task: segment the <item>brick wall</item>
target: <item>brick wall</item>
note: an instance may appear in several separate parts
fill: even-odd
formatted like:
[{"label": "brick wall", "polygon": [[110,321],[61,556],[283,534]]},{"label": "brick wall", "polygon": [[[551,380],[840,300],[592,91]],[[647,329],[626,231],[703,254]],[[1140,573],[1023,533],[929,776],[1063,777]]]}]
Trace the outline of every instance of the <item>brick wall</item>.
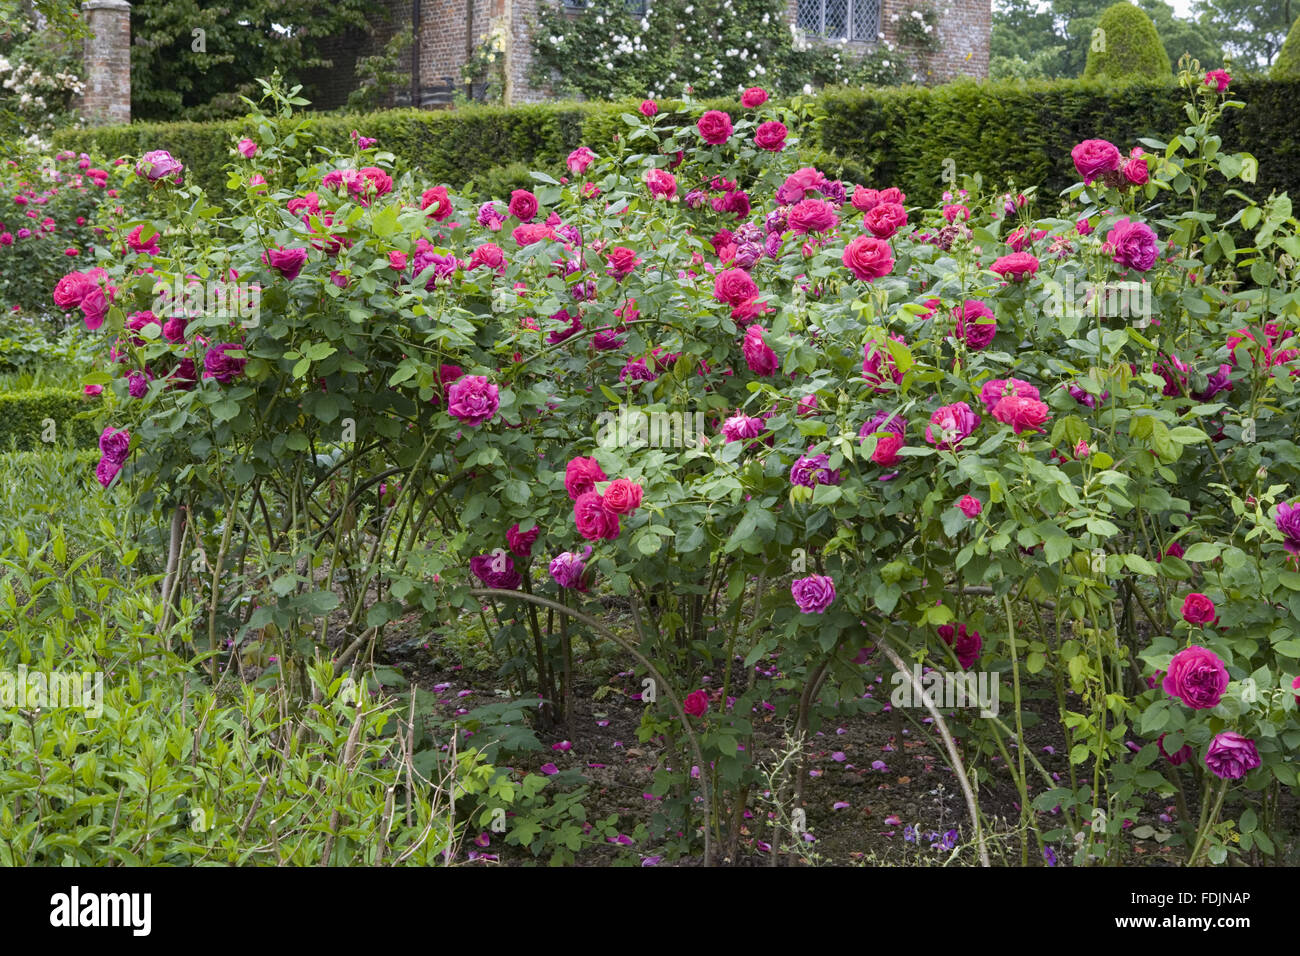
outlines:
[{"label": "brick wall", "polygon": [[[424,88],[449,81],[463,91],[461,71],[471,49],[495,27],[503,27],[508,38],[506,60],[508,102],[517,103],[538,102],[549,98],[549,91],[530,82],[533,21],[540,3],[555,3],[559,0],[419,0],[421,23],[417,43],[409,60],[418,54],[420,83]],[[932,53],[900,53],[910,70],[927,83],[938,83],[961,76],[988,77],[991,0],[921,0],[934,4],[939,16],[939,49]],[[306,79],[317,106],[331,109],[342,105],[355,85],[356,58],[377,52],[399,30],[412,23],[413,0],[386,0],[380,5],[389,15],[388,23],[377,23],[372,35],[361,33],[332,38],[325,46],[335,65],[331,69],[312,72]],[[892,15],[905,16],[916,0],[881,0],[881,30],[889,43],[897,42],[897,26]],[[410,89],[404,89],[386,105],[410,105]],[[790,23],[796,23],[798,0],[786,0]],[[848,51],[866,49],[865,45],[850,43]]]},{"label": "brick wall", "polygon": [[85,89],[78,108],[92,125],[130,122],[131,83],[130,78],[130,4],[124,0],[88,0],[82,7],[90,34],[84,42],[83,63]]}]

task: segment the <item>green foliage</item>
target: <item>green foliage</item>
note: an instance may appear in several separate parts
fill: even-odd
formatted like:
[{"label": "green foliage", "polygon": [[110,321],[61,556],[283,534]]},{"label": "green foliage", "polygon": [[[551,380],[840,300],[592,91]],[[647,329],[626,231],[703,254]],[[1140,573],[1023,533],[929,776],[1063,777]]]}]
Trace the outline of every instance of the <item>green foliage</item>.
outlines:
[{"label": "green foliage", "polygon": [[1270,73],[1271,78],[1277,80],[1300,80],[1300,18],[1297,18],[1291,29]]},{"label": "green foliage", "polygon": [[132,5],[132,113],[137,119],[152,120],[185,116],[201,119],[235,115],[244,112],[240,96],[256,93],[256,78],[278,72],[299,80],[310,69],[333,66],[323,50],[322,40],[355,31],[370,31],[369,16],[383,15],[384,7],[362,0],[237,0],[217,6],[197,0],[142,0]]},{"label": "green foliage", "polygon": [[31,450],[46,444],[63,444],[70,441],[83,447],[94,444],[99,434],[95,421],[98,400],[88,398],[78,389],[43,387],[33,390],[0,392],[0,449]]},{"label": "green foliage", "polygon": [[1158,79],[1171,76],[1171,62],[1149,17],[1133,4],[1121,0],[1106,9],[1100,17],[1094,38],[1090,45],[1083,77],[1087,79],[1105,80]]}]

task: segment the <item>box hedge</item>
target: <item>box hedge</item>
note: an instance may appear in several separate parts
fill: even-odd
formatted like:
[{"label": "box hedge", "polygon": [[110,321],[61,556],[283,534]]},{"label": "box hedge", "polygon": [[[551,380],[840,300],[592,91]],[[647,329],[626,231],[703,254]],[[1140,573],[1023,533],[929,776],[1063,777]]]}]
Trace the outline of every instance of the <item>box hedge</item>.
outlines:
[{"label": "box hedge", "polygon": [[0,451],[36,449],[47,443],[46,436],[51,434],[48,425],[53,422],[52,444],[62,446],[70,443],[80,447],[95,447],[100,432],[95,420],[99,411],[98,399],[88,399],[80,390],[50,387],[0,393]]}]

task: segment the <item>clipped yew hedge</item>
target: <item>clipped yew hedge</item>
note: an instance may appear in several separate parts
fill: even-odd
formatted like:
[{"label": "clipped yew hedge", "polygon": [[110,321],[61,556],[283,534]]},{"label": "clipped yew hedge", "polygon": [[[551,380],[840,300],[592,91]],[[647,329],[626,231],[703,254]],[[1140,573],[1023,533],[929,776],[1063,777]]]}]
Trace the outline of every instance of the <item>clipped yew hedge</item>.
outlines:
[{"label": "clipped yew hedge", "polygon": [[[1079,140],[1098,137],[1125,144],[1141,137],[1161,136],[1184,122],[1182,93],[1174,82],[1122,83],[1069,80],[998,83],[963,81],[939,87],[827,91],[820,99],[826,115],[818,142],[804,144],[824,169],[838,156],[842,173],[869,175],[875,185],[898,185],[915,203],[933,203],[945,187],[944,172],[998,174],[999,185],[1036,186],[1053,193],[1072,183],[1072,165],[1061,160]],[[475,107],[451,111],[396,110],[354,115],[321,114],[312,121],[316,144],[345,148],[352,129],[376,138],[404,164],[420,169],[429,178],[458,188],[517,162],[540,168],[558,166],[573,147],[584,144],[599,150],[625,127],[619,115],[635,109],[634,103],[565,103],[504,107]],[[1300,181],[1300,81],[1237,78],[1231,90],[1248,104],[1224,117],[1223,142],[1253,152],[1261,162],[1256,194],[1296,189]],[[191,176],[209,190],[223,191],[230,146],[242,130],[239,120],[209,123],[177,122],[62,131],[55,145],[80,151],[136,156],[151,149],[167,149],[187,164]],[[737,103],[702,103],[702,107],[739,110]]]}]

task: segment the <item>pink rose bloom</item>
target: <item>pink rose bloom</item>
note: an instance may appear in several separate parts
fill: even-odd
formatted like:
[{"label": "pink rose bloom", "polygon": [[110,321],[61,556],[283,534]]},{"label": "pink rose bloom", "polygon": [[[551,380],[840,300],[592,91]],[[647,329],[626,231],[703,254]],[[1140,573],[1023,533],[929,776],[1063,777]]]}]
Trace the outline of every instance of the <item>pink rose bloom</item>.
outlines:
[{"label": "pink rose bloom", "polygon": [[1117,147],[1105,140],[1093,139],[1083,141],[1074,147],[1071,153],[1076,169],[1086,185],[1091,185],[1096,179],[1104,177],[1108,173],[1116,173],[1120,170],[1121,155]]},{"label": "pink rose bloom", "polygon": [[1208,768],[1217,776],[1225,780],[1234,780],[1242,778],[1251,770],[1259,767],[1261,762],[1255,742],[1233,731],[1224,731],[1213,739],[1206,753],[1205,762]]},{"label": "pink rose bloom", "polygon": [[642,261],[632,249],[620,246],[616,246],[609,250],[606,254],[608,264],[607,273],[614,278],[621,280],[631,274]]},{"label": "pink rose bloom", "polygon": [[850,203],[858,210],[864,213],[871,212],[880,202],[880,193],[876,190],[860,186],[854,188]]},{"label": "pink rose bloom", "polygon": [[1180,700],[1191,709],[1211,709],[1219,703],[1229,683],[1229,675],[1223,661],[1213,652],[1199,645],[1191,645],[1174,655],[1162,684],[1165,693]]},{"label": "pink rose bloom", "polygon": [[85,327],[89,330],[94,331],[101,327],[106,319],[109,306],[109,298],[99,285],[95,284],[81,300],[80,307],[83,311]]},{"label": "pink rose bloom", "polygon": [[697,127],[702,138],[711,145],[720,145],[726,142],[732,134],[733,128],[731,120],[728,114],[722,111],[710,110],[703,114],[697,122]]},{"label": "pink rose bloom", "polygon": [[1158,247],[1155,233],[1146,223],[1130,220],[1126,217],[1119,220],[1106,236],[1106,246],[1113,251],[1114,260],[1117,264],[1140,271],[1148,271],[1158,259]]},{"label": "pink rose bloom", "polygon": [[977,517],[981,514],[983,509],[982,504],[979,499],[971,495],[967,494],[962,497],[958,503],[958,507],[966,517],[973,519]]},{"label": "pink rose bloom", "polygon": [[730,269],[717,273],[714,282],[714,298],[718,301],[734,307],[751,300],[758,295],[757,285],[747,272],[741,269]]},{"label": "pink rose bloom", "polygon": [[1080,237],[1090,235],[1093,231],[1093,227],[1090,221],[1085,216],[1076,222],[1076,229]]},{"label": "pink rose bloom", "polygon": [[1217,70],[1209,71],[1205,74],[1204,83],[1207,86],[1216,86],[1217,92],[1222,93],[1227,90],[1232,78],[1224,69],[1218,69]]},{"label": "pink rose bloom", "polygon": [[858,280],[869,282],[890,274],[894,267],[894,261],[891,248],[886,240],[861,235],[854,238],[845,248],[842,258],[843,263]]},{"label": "pink rose bloom", "polygon": [[506,534],[507,543],[513,554],[522,558],[526,558],[530,556],[534,544],[541,532],[541,528],[536,526],[528,532],[520,532],[518,523],[514,523]]},{"label": "pink rose bloom", "polygon": [[968,631],[966,624],[960,624],[955,627],[951,625],[941,625],[936,630],[943,641],[954,649],[959,664],[963,669],[967,669],[978,660],[982,647],[982,639],[978,631]]},{"label": "pink rose bloom", "polygon": [[618,515],[632,514],[640,505],[642,500],[643,492],[641,485],[628,479],[620,478],[611,482],[606,489],[604,496],[604,504],[607,509]]},{"label": "pink rose bloom", "polygon": [[536,196],[528,190],[517,189],[512,192],[508,210],[523,223],[530,223],[538,213],[538,202]]},{"label": "pink rose bloom", "polygon": [[421,209],[429,210],[428,215],[440,223],[453,213],[453,206],[445,186],[436,186],[424,191],[421,197]]},{"label": "pink rose bloom", "polygon": [[597,156],[589,147],[580,146],[568,155],[566,164],[571,174],[576,176],[585,174],[587,169]]},{"label": "pink rose bloom", "polygon": [[1182,765],[1192,758],[1193,752],[1190,746],[1185,744],[1172,755],[1167,752],[1164,747],[1164,742],[1166,734],[1162,733],[1158,739],[1157,743],[1159,752],[1174,766]]},{"label": "pink rose bloom", "polygon": [[252,158],[258,151],[258,145],[252,140],[246,137],[239,140],[237,147],[238,152],[245,158]]},{"label": "pink rose bloom", "polygon": [[1217,618],[1216,608],[1212,600],[1207,596],[1201,593],[1194,592],[1187,595],[1182,608],[1182,615],[1184,620],[1189,623],[1198,625],[1213,624]]},{"label": "pink rose bloom", "polygon": [[964,402],[959,402],[954,404],[940,407],[931,415],[930,424],[926,426],[925,437],[927,442],[945,450],[955,450],[981,424],[981,417]]},{"label": "pink rose bloom", "polygon": [[588,491],[578,496],[574,503],[574,520],[578,531],[586,540],[615,539],[620,535],[619,516],[606,506],[602,497],[594,491]]},{"label": "pink rose bloom", "polygon": [[1129,183],[1135,185],[1145,185],[1149,179],[1149,170],[1146,156],[1138,156],[1129,159],[1124,163],[1122,171],[1124,179]]},{"label": "pink rose bloom", "polygon": [[564,482],[565,488],[571,500],[575,500],[583,494],[594,490],[596,482],[605,481],[607,477],[596,460],[592,458],[576,457],[567,464]]},{"label": "pink rose bloom", "polygon": [[899,460],[898,451],[906,444],[903,436],[893,431],[886,430],[878,434],[876,446],[871,456],[873,463],[882,466],[890,466],[896,464]]},{"label": "pink rose bloom", "polygon": [[759,107],[768,100],[768,94],[763,88],[754,87],[745,90],[741,97],[742,106],[751,109]]},{"label": "pink rose bloom", "polygon": [[819,614],[825,611],[835,599],[836,593],[833,580],[830,576],[813,575],[792,581],[791,592],[796,604],[801,612],[807,614]]},{"label": "pink rose bloom", "polygon": [[303,248],[290,248],[276,247],[267,251],[264,255],[264,261],[272,268],[276,269],[286,279],[291,281],[299,275],[307,257],[307,250]]},{"label": "pink rose bloom", "polygon": [[506,267],[504,252],[498,244],[488,242],[482,244],[474,249],[467,267],[467,271],[471,271],[480,266],[485,266],[500,273],[504,272]]},{"label": "pink rose bloom", "polygon": [[393,250],[388,253],[388,259],[390,268],[400,272],[406,268],[408,261],[408,255],[404,252],[397,250]]},{"label": "pink rose bloom", "polygon": [[725,442],[729,443],[735,441],[754,438],[761,434],[765,429],[764,420],[747,416],[742,412],[738,412],[724,422],[721,429]]},{"label": "pink rose bloom", "polygon": [[1029,253],[1017,252],[998,258],[990,267],[991,271],[1001,275],[1009,281],[1021,281],[1026,280],[1036,274],[1040,264],[1038,259]]},{"label": "pink rose bloom", "polygon": [[873,236],[879,239],[889,239],[901,228],[907,224],[907,213],[903,206],[891,203],[878,203],[864,215],[864,225]]},{"label": "pink rose bloom", "polygon": [[104,427],[99,440],[99,448],[104,459],[120,466],[126,459],[129,451],[130,439],[130,433],[126,429],[116,430],[110,427]]},{"label": "pink rose bloom", "polygon": [[762,123],[755,131],[754,139],[755,145],[764,150],[772,152],[778,152],[783,151],[788,133],[787,126],[774,120]]},{"label": "pink rose bloom", "polygon": [[677,191],[677,183],[675,177],[665,169],[653,168],[646,172],[645,180],[652,198],[668,200],[673,198]]},{"label": "pink rose bloom", "polygon": [[704,690],[698,689],[687,695],[683,703],[683,709],[686,714],[693,717],[701,717],[707,712],[709,703],[707,694]]},{"label": "pink rose bloom", "polygon": [[969,349],[982,350],[990,344],[996,335],[997,327],[993,312],[983,303],[977,300],[966,300],[956,311],[957,320],[956,329],[957,336],[963,340]]},{"label": "pink rose bloom", "polygon": [[167,150],[154,150],[144,154],[136,166],[135,171],[138,176],[144,177],[153,182],[171,178],[180,173],[184,166],[170,155]]},{"label": "pink rose bloom", "polygon": [[554,581],[562,588],[575,589],[584,593],[587,589],[586,574],[586,560],[592,553],[592,546],[586,546],[582,555],[572,552],[563,552],[550,562],[548,569]]},{"label": "pink rose bloom", "polygon": [[[902,383],[903,373],[899,371],[886,344],[874,339],[867,342],[864,346],[863,376],[878,392],[888,378],[896,384]],[[906,344],[902,336],[895,334],[890,337],[894,341]]]},{"label": "pink rose bloom", "polygon": [[760,376],[770,376],[777,370],[779,363],[777,355],[766,343],[764,339],[765,329],[761,326],[754,325],[749,327],[745,335],[742,346],[742,353],[751,371]]},{"label": "pink rose bloom", "polygon": [[97,283],[87,275],[78,271],[74,271],[65,275],[57,282],[53,294],[53,301],[62,309],[68,310],[79,306],[84,298],[94,289],[98,288]]},{"label": "pink rose bloom", "polygon": [[991,412],[994,418],[1013,427],[1013,432],[1018,435],[1025,431],[1038,431],[1040,426],[1046,422],[1049,416],[1048,406],[1040,401],[1020,395],[1012,395],[1001,399]]},{"label": "pink rose bloom", "polygon": [[1010,395],[1018,395],[1036,400],[1040,398],[1039,390],[1028,383],[1015,378],[1005,380],[999,379],[988,380],[981,388],[980,399],[985,408],[990,411],[1004,398]]},{"label": "pink rose bloom", "polygon": [[816,199],[804,199],[795,204],[790,210],[787,220],[788,228],[798,234],[805,234],[811,232],[826,232],[838,225],[838,217],[834,206],[824,200]]},{"label": "pink rose bloom", "polygon": [[492,419],[499,407],[499,388],[483,376],[462,376],[452,383],[447,392],[449,414],[470,426],[478,426]]},{"label": "pink rose bloom", "polygon": [[642,115],[646,117],[652,117],[657,114],[658,110],[657,103],[651,99],[646,99],[641,102],[639,106],[639,110]]}]

